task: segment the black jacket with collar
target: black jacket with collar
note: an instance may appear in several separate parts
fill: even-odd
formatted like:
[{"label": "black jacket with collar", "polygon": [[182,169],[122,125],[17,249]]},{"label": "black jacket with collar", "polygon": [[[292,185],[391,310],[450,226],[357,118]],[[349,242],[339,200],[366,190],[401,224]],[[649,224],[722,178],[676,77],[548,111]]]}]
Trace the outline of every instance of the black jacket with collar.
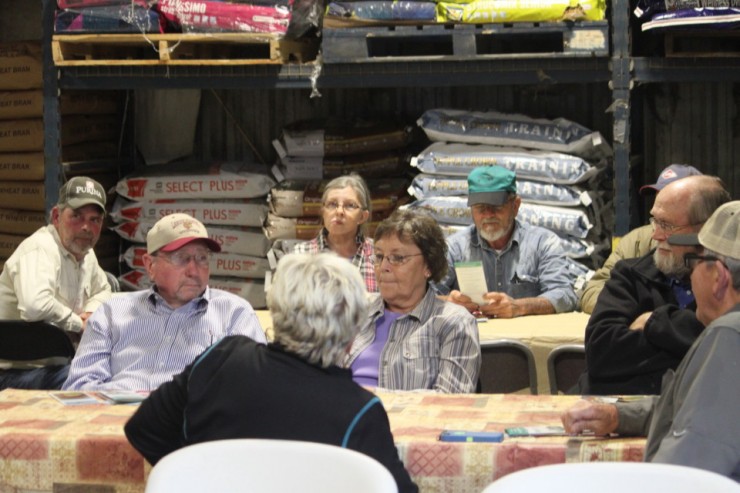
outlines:
[{"label": "black jacket with collar", "polygon": [[[705,328],[697,319],[695,301],[684,309],[679,308],[669,279],[657,269],[652,251],[645,256],[618,262],[599,297],[586,329],[585,337],[587,372],[579,390],[582,394],[659,394],[661,390],[661,379],[666,370],[676,368],[694,341]],[[643,330],[630,330],[630,324],[644,312],[653,312]]]}]

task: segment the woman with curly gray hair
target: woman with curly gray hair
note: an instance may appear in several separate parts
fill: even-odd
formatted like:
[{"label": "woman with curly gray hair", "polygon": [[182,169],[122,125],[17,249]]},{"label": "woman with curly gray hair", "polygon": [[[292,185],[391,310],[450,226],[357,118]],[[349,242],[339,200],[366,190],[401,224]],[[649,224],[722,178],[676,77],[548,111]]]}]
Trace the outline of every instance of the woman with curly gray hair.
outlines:
[{"label": "woman with curly gray hair", "polygon": [[464,308],[437,298],[429,282],[439,282],[447,273],[446,244],[442,231],[434,218],[424,210],[397,210],[377,227],[374,237],[375,249],[374,259],[375,273],[380,293],[370,295],[370,310],[345,362],[352,370],[355,381],[366,386],[400,390],[429,389],[449,393],[470,393],[475,392],[481,361],[477,324],[473,316]]}]

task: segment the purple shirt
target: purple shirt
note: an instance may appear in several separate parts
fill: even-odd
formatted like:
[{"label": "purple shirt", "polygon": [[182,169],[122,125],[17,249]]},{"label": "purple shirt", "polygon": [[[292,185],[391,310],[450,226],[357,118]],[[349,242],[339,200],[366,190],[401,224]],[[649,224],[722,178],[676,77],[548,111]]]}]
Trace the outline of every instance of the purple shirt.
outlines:
[{"label": "purple shirt", "polygon": [[383,349],[388,339],[390,327],[403,314],[395,313],[385,309],[383,315],[377,320],[376,325],[375,339],[354,361],[351,365],[353,380],[359,385],[375,387],[378,385],[379,365],[379,359]]}]

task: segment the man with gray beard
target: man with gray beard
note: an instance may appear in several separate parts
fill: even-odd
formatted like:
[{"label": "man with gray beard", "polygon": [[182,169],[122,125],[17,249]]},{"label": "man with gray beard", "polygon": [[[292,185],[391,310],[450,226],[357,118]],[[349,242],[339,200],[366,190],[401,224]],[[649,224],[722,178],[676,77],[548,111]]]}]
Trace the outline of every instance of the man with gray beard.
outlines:
[{"label": "man with gray beard", "polygon": [[578,394],[614,394],[643,395],[660,394],[663,374],[670,369],[674,371],[694,341],[705,327],[696,317],[696,304],[689,280],[689,270],[683,264],[683,254],[697,252],[696,247],[670,245],[667,240],[674,234],[696,233],[717,208],[731,198],[719,178],[704,175],[688,177],[669,184],[658,193],[651,214],[650,222],[653,227],[653,239],[658,246],[645,256],[618,262],[599,297],[586,329],[586,371],[579,381]]},{"label": "man with gray beard", "polygon": [[[566,257],[558,237],[552,231],[516,220],[522,198],[518,197],[515,173],[501,166],[487,166],[474,169],[468,175],[468,202],[474,224],[448,237],[448,276],[434,288],[449,301],[463,306],[476,316],[482,315],[491,318],[508,318],[536,314],[546,314],[573,311],[577,301]],[[480,262],[485,276],[487,293],[461,293],[457,277],[456,265],[465,262]],[[481,297],[477,302],[472,299]]]}]

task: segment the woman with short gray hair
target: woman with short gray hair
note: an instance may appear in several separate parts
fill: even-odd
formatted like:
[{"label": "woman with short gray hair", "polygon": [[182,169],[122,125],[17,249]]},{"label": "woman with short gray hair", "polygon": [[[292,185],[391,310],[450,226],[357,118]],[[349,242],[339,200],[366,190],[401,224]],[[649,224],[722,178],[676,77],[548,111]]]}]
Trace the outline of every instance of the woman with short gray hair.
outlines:
[{"label": "woman with short gray hair", "polygon": [[464,307],[437,298],[429,283],[441,281],[447,271],[445,238],[435,219],[423,209],[396,210],[376,228],[374,239],[374,265],[380,293],[370,295],[370,310],[361,330],[354,342],[345,364],[352,369],[354,381],[366,386],[400,390],[428,389],[449,393],[471,393],[475,391],[481,364],[481,356],[476,320]]},{"label": "woman with short gray hair", "polygon": [[291,254],[281,259],[273,282],[267,296],[267,302],[272,318],[275,343],[312,364],[325,368],[334,365],[340,365],[346,355],[347,348],[356,335],[367,311],[366,294],[360,274],[352,265],[333,254],[319,254],[313,257],[303,254]]}]

